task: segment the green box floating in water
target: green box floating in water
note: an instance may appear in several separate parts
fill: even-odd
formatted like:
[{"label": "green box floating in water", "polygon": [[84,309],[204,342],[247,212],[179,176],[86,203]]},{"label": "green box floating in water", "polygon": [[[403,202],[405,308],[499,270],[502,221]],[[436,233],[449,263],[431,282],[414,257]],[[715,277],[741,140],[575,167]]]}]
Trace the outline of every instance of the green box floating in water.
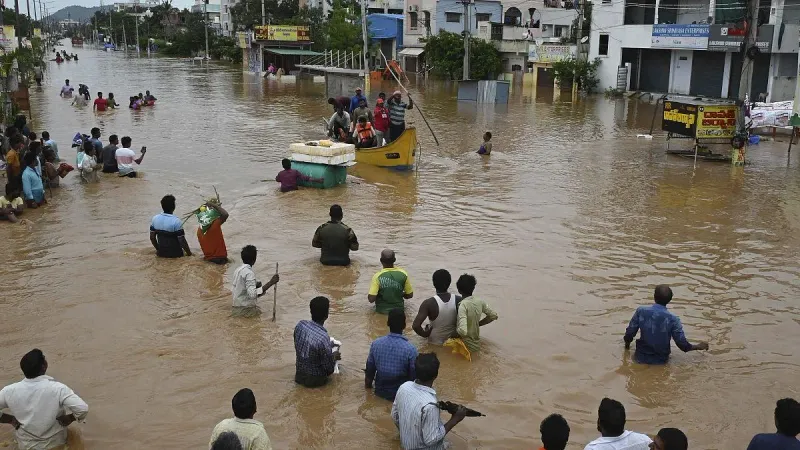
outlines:
[{"label": "green box floating in water", "polygon": [[292,161],[291,167],[297,170],[302,174],[312,178],[325,180],[322,183],[301,181],[298,183],[302,186],[323,189],[328,189],[346,183],[347,171],[347,167],[331,165]]}]

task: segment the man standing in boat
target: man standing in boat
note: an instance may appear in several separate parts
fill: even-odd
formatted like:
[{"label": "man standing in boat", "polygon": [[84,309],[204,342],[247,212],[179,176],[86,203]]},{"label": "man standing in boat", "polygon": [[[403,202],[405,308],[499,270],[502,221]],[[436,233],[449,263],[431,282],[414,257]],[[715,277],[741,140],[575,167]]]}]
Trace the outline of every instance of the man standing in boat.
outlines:
[{"label": "man standing in boat", "polygon": [[413,102],[410,96],[408,104],[402,102],[401,93],[400,91],[395,91],[387,103],[389,112],[390,120],[388,137],[387,142],[391,142],[397,139],[402,134],[406,127],[405,118],[406,110],[409,110],[413,108]]}]

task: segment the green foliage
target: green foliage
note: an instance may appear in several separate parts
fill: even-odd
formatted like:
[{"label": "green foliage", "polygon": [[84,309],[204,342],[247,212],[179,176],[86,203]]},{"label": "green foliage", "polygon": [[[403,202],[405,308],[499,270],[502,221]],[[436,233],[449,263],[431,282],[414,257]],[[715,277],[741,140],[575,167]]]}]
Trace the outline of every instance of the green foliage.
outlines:
[{"label": "green foliage", "polygon": [[552,64],[555,78],[561,86],[570,85],[577,78],[578,89],[584,93],[592,93],[596,89],[599,82],[597,75],[597,70],[601,62],[600,57],[591,62],[571,58],[565,60],[553,62]]},{"label": "green foliage", "polygon": [[210,48],[209,52],[211,57],[216,59],[240,62],[242,61],[242,49],[238,47],[238,45],[235,39],[231,37],[224,37],[220,36],[219,38],[214,40],[213,47],[210,43]]},{"label": "green foliage", "polygon": [[605,89],[604,93],[605,97],[610,98],[620,98],[624,96],[625,92],[626,91],[615,88],[609,87]]},{"label": "green foliage", "polygon": [[[425,39],[425,52],[427,64],[432,67],[432,73],[437,76],[452,80],[461,78],[463,74],[464,42],[463,37],[456,33],[441,31],[435,36],[431,36]],[[492,43],[480,39],[472,38],[470,42],[470,79],[492,79],[502,71],[502,62],[499,51]]]},{"label": "green foliage", "polygon": [[499,52],[493,44],[482,39],[470,39],[470,77],[473,79],[496,79],[497,75],[502,72],[502,60]]},{"label": "green foliage", "polygon": [[363,38],[361,20],[361,10],[359,4],[352,0],[334,0],[333,4],[327,24],[328,38],[328,50],[336,50],[358,52],[363,51]]}]

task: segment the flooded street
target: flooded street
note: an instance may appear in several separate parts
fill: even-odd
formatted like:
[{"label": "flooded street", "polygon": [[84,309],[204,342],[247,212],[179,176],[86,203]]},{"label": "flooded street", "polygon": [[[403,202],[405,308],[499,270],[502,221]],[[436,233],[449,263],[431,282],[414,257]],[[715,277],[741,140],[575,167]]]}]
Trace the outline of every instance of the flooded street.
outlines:
[{"label": "flooded street", "polygon": [[[629,429],[653,435],[664,425],[684,429],[693,449],[742,449],[754,433],[772,431],[775,400],[798,395],[800,324],[800,161],[795,151],[787,162],[786,143],[765,142],[750,151],[751,166],[742,171],[724,165],[664,156],[662,135],[648,142],[635,137],[650,128],[651,105],[594,97],[576,104],[553,102],[553,92],[517,93],[508,106],[457,104],[455,85],[432,83],[411,88],[443,145],[437,147],[417,112],[410,113],[424,147],[417,177],[362,165],[351,168],[347,185],[325,191],[306,189],[281,195],[274,179],[290,143],[321,137],[321,117],[330,115],[322,84],[270,82],[241,73],[238,67],[102,53],[88,48],[77,51],[81,61],[50,65],[43,89],[32,88],[33,131],[49,130],[66,162],[75,162],[70,137],[98,125],[106,142],[109,134],[131,135],[134,149],[148,145],[141,180],[103,176],[99,184],[82,185],[70,174],[45,209],[25,212],[28,225],[0,224],[3,356],[0,360],[0,385],[20,380],[19,357],[38,346],[50,360],[49,374],[73,388],[91,406],[87,422],[80,427],[87,449],[205,449],[214,424],[231,415],[230,398],[243,386],[252,388],[259,404],[255,418],[264,423],[275,449],[397,449],[400,441],[389,414],[391,405],[364,389],[362,372],[371,340],[387,332],[386,317],[374,314],[366,296],[382,248],[395,249],[415,288],[415,297],[406,303],[409,339],[423,350],[428,347],[409,328],[420,303],[434,293],[430,275],[438,268],[477,276],[477,292],[500,314],[500,320],[482,329],[483,352],[470,363],[439,349],[442,367],[435,385],[441,399],[467,404],[488,416],[467,419],[453,430],[461,448],[516,449],[540,447],[538,423],[551,412],[563,413],[572,428],[570,449],[580,449],[596,436],[597,405],[605,395],[626,405]],[[176,260],[157,259],[148,239],[148,226],[163,194],[175,194],[181,216],[213,194],[214,185],[231,217],[223,229],[233,263],[222,267],[202,262],[193,218],[185,226],[195,257]],[[655,284],[669,283],[676,294],[670,308],[681,316],[689,341],[708,340],[712,350],[684,354],[675,347],[668,367],[634,366],[621,341],[625,327],[637,305],[650,303]],[[324,389],[309,390],[295,386],[292,329],[299,319],[309,319],[308,301],[318,294],[331,297],[330,335],[343,342],[343,373]],[[230,317],[230,278],[245,244],[260,248],[255,273],[265,282],[280,262],[277,323],[271,322],[272,294],[261,298],[263,317],[252,320]],[[321,267],[310,239],[333,203],[340,203],[361,244],[350,268]],[[57,95],[64,79],[88,85],[92,93],[113,91],[121,109],[102,113],[76,109]],[[159,100],[155,108],[129,111],[127,97],[149,89]],[[494,154],[484,162],[474,154],[486,129],[494,133]],[[0,427],[0,447],[11,441],[11,426]],[[379,91],[394,91],[394,85],[373,86],[370,105]]]}]

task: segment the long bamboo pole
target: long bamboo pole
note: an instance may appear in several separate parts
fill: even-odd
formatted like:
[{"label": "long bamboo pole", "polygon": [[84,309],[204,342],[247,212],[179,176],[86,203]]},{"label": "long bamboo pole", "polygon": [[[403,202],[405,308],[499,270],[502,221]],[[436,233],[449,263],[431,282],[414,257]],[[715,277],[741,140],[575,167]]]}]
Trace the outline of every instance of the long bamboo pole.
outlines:
[{"label": "long bamboo pole", "polygon": [[[392,75],[398,83],[408,97],[413,101],[409,93],[400,80],[392,70],[389,66],[388,60],[382,51],[380,51],[382,57],[385,63],[387,68]],[[422,110],[417,103],[417,109],[426,125],[429,129],[438,147],[440,145],[437,136],[428,122]]]}]

